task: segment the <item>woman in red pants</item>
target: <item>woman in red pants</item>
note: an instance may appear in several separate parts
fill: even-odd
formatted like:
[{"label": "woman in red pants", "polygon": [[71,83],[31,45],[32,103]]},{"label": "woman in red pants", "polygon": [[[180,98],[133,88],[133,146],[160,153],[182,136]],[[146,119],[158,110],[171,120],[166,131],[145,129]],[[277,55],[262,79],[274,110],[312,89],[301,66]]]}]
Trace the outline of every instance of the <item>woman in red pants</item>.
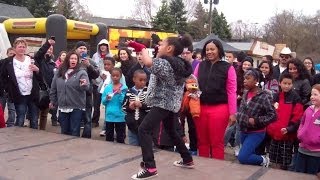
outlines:
[{"label": "woman in red pants", "polygon": [[201,62],[195,70],[195,74],[198,78],[199,86],[202,93],[200,97],[201,109],[200,118],[195,121],[198,143],[199,156],[220,159],[224,159],[224,134],[229,121],[232,125],[236,120],[236,89],[237,85],[236,78],[236,73],[234,67],[222,59],[225,56],[222,44],[219,40],[213,39],[206,42],[202,51],[202,54],[205,60]]}]

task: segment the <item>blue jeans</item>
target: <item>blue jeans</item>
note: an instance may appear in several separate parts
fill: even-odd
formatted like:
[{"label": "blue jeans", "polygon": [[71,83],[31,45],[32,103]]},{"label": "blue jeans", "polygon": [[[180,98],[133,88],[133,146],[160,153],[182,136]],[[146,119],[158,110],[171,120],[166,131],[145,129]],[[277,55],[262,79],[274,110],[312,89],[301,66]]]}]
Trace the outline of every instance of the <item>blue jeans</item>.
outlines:
[{"label": "blue jeans", "polygon": [[80,136],[80,124],[83,112],[82,110],[78,109],[74,109],[72,112],[68,113],[66,113],[59,111],[59,116],[58,116],[61,128],[61,133],[64,134],[75,136]]},{"label": "blue jeans", "polygon": [[27,96],[22,96],[21,98],[21,102],[19,103],[14,103],[15,108],[16,112],[16,119],[15,126],[18,126],[23,127],[27,111],[27,109],[30,113],[30,128],[37,129],[38,129],[38,124],[39,110],[38,108],[32,100],[31,96],[29,95]]},{"label": "blue jeans", "polygon": [[240,136],[240,127],[238,123],[236,122],[235,124],[227,128],[225,133],[224,140],[224,145],[226,146],[230,140],[232,134],[235,130],[235,139],[234,146],[240,146],[241,141]]},{"label": "blue jeans", "polygon": [[129,145],[139,146],[139,142],[138,135],[134,133],[129,130],[128,131],[128,141]]},{"label": "blue jeans", "polygon": [[238,159],[241,164],[260,165],[262,164],[263,160],[262,156],[258,155],[256,155],[255,150],[260,144],[263,140],[265,136],[265,132],[257,132],[247,133],[241,132],[240,137],[241,135],[241,142],[242,146],[239,153],[238,158]]},{"label": "blue jeans", "polygon": [[14,125],[15,120],[16,116],[16,113],[14,103],[8,101],[10,100],[5,96],[1,96],[0,98],[0,102],[3,108],[3,111],[5,111],[5,108],[7,104],[8,112],[8,118],[6,122],[8,128],[9,127],[15,126]]},{"label": "blue jeans", "polygon": [[320,172],[320,157],[311,156],[298,152],[297,159],[295,167],[295,171],[298,172],[306,173],[311,174],[316,174]]}]

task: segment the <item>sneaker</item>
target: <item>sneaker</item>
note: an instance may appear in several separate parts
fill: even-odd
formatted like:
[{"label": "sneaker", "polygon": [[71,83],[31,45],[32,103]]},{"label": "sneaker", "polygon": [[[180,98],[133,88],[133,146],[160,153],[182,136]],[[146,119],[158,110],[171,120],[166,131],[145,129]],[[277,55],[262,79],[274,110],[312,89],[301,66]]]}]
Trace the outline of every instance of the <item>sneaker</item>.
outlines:
[{"label": "sneaker", "polygon": [[103,129],[100,133],[100,136],[105,136],[106,135],[106,131],[104,130]]},{"label": "sneaker", "polygon": [[192,161],[188,163],[184,163],[183,160],[179,160],[181,161],[176,161],[172,164],[175,166],[185,168],[193,169],[194,167],[194,162]]},{"label": "sneaker", "polygon": [[268,168],[270,164],[270,160],[268,156],[262,156],[263,160],[262,164],[261,165],[267,168]]},{"label": "sneaker", "polygon": [[240,147],[239,146],[235,146],[234,149],[234,153],[236,157],[238,157],[240,149]]},{"label": "sneaker", "polygon": [[143,180],[152,178],[158,176],[158,175],[157,171],[153,172],[148,171],[148,169],[146,168],[142,168],[138,173],[133,175],[131,178],[135,180],[139,180],[143,179]]}]

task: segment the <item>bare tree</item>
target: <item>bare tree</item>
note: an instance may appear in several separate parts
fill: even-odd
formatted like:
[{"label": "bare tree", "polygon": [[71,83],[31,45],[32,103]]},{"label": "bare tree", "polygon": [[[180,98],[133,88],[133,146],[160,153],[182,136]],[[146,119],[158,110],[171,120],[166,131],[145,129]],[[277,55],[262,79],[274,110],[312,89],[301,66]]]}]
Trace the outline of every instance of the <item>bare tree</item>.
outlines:
[{"label": "bare tree", "polygon": [[307,55],[315,56],[319,56],[320,52],[318,51],[318,47],[320,47],[320,43],[319,42],[320,38],[319,34],[320,22],[320,11],[314,16],[304,16],[301,12],[287,11],[283,11],[283,12],[275,14],[264,27],[264,40],[271,44],[282,43],[286,44],[291,50],[297,52],[298,57],[302,58]]},{"label": "bare tree", "polygon": [[262,34],[262,30],[258,25],[258,23],[245,23],[241,20],[236,21],[238,22],[231,23],[232,37],[234,39],[242,41],[249,41],[249,40],[262,37],[263,33]]},{"label": "bare tree", "polygon": [[157,5],[153,2],[155,1],[149,0],[134,0],[134,8],[132,12],[132,18],[134,19],[146,21],[147,25],[151,25],[151,21],[153,12],[157,7]]},{"label": "bare tree", "polygon": [[195,8],[197,5],[199,1],[200,0],[183,0],[184,6],[185,4],[185,9],[187,12],[186,17],[188,22],[190,22],[190,21],[195,19],[195,9],[197,8]]}]

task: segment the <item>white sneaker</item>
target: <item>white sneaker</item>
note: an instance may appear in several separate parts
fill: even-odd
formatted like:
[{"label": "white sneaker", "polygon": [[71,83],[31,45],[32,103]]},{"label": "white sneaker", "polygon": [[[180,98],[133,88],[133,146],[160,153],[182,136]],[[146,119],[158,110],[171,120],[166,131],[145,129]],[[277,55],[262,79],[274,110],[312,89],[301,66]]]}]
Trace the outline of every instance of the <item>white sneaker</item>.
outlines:
[{"label": "white sneaker", "polygon": [[240,147],[239,146],[235,146],[234,149],[234,153],[236,157],[238,157],[240,149]]},{"label": "white sneaker", "polygon": [[106,131],[104,130],[103,129],[100,133],[100,136],[105,136],[106,135]]},{"label": "white sneaker", "polygon": [[261,165],[267,168],[268,168],[270,164],[270,160],[268,156],[262,156],[263,160],[262,164]]}]

